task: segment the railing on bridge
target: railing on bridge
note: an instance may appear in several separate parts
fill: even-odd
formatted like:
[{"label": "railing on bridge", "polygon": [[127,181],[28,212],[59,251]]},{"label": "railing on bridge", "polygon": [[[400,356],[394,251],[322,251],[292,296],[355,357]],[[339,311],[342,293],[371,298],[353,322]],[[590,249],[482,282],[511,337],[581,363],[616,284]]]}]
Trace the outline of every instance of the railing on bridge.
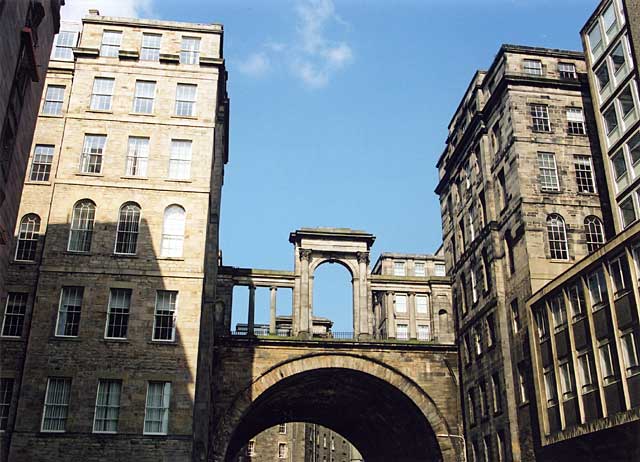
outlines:
[{"label": "railing on bridge", "polygon": [[[391,338],[382,334],[378,334],[367,341],[384,341],[395,342],[418,343],[438,343],[438,339],[434,336],[420,336],[417,338],[401,337]],[[354,332],[337,332],[331,331],[327,333],[314,334],[311,340],[326,341],[359,341]],[[253,334],[253,337],[285,338],[292,339],[299,338],[292,334],[291,329],[277,329],[276,334],[270,334],[268,328],[255,326]],[[249,334],[246,328],[243,326],[231,331],[230,334],[233,337],[248,337]]]}]

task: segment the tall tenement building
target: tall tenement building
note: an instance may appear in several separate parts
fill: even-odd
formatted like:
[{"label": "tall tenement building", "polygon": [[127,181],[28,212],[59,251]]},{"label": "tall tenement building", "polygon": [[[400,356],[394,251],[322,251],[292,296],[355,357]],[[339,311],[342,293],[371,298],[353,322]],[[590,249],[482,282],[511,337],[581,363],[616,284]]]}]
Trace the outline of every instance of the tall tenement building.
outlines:
[{"label": "tall tenement building", "polygon": [[528,304],[530,338],[539,430],[546,460],[566,460],[569,455],[585,461],[640,461],[640,312],[638,308],[640,267],[640,205],[638,191],[640,167],[640,102],[638,98],[638,72],[640,21],[640,3],[636,0],[607,0],[601,2],[582,30],[590,84],[600,142],[616,234],[604,245],[533,295]]},{"label": "tall tenement building", "polygon": [[61,6],[65,0],[2,0],[0,4],[0,217],[0,298],[6,298],[6,293],[4,288],[13,242],[13,232],[15,225],[39,106],[54,36],[59,31]]},{"label": "tall tenement building", "polygon": [[57,37],[32,144],[6,284],[0,340],[0,424],[3,431],[1,460],[16,461],[86,459],[87,454],[114,460],[187,460],[204,457],[209,418],[212,303],[217,268],[219,207],[224,165],[227,161],[228,103],[222,47],[223,26],[105,17],[94,11],[78,26],[66,25]]},{"label": "tall tenement building", "polygon": [[469,460],[498,461],[535,461],[539,451],[534,390],[532,383],[525,303],[531,294],[603,244],[610,219],[607,206],[601,206],[601,196],[606,197],[601,158],[588,88],[585,60],[581,52],[503,45],[489,69],[475,74],[450,124],[446,148],[438,162],[440,181],[436,190],[440,197],[446,267],[453,284],[457,337],[460,353],[460,391]]}]

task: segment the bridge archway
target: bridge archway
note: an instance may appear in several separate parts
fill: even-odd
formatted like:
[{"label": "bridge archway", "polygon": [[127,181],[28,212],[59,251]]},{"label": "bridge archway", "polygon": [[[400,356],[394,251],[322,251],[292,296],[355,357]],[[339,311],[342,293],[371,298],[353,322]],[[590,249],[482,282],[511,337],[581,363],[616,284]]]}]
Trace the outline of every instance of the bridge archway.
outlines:
[{"label": "bridge archway", "polygon": [[221,415],[213,436],[213,461],[218,462],[229,462],[247,441],[262,431],[280,423],[299,421],[319,424],[338,432],[354,444],[367,462],[423,462],[456,460],[454,446],[451,441],[437,436],[451,434],[446,420],[430,396],[408,377],[399,371],[372,359],[345,353],[307,355],[285,361],[268,370],[235,396],[230,405]]}]

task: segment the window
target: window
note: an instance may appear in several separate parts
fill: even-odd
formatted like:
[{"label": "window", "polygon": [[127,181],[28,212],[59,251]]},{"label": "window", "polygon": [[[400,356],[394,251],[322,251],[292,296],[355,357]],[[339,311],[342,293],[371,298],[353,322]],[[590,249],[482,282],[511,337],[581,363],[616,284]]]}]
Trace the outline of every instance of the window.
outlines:
[{"label": "window", "polygon": [[425,341],[429,341],[430,339],[430,329],[429,325],[418,324],[417,328],[417,332],[418,340]]},{"label": "window", "polygon": [[2,328],[2,337],[20,337],[22,333],[27,304],[28,293],[9,292],[7,296]]},{"label": "window", "polygon": [[486,389],[486,385],[484,381],[482,381],[479,385],[480,409],[480,416],[482,417],[486,417],[488,413],[487,398]]},{"label": "window", "polygon": [[154,322],[153,340],[175,341],[176,314],[178,291],[171,291],[162,290],[157,291],[155,311]]},{"label": "window", "polygon": [[549,119],[548,106],[539,104],[532,104],[531,107],[531,111],[533,127],[533,131],[547,132],[551,131]]},{"label": "window", "polygon": [[158,34],[143,33],[142,38],[141,51],[140,56],[140,60],[145,61],[151,61],[158,62],[159,60],[161,40],[162,36]]},{"label": "window", "polygon": [[121,390],[121,382],[117,380],[99,380],[96,400],[93,430],[94,433],[116,433],[118,425]]},{"label": "window", "polygon": [[71,379],[65,378],[48,378],[44,407],[43,417],[41,430],[44,432],[65,432],[68,410],[70,393]]},{"label": "window", "polygon": [[471,363],[470,346],[470,342],[469,337],[465,334],[463,341],[463,360],[465,365],[469,365]]},{"label": "window", "polygon": [[566,63],[560,62],[558,65],[558,71],[561,79],[577,79],[576,66],[572,63]]},{"label": "window", "polygon": [[625,155],[623,149],[620,149],[612,156],[611,161],[615,179],[617,191],[621,191],[623,189],[628,185],[629,181],[628,182],[629,177],[628,172]]},{"label": "window", "polygon": [[83,287],[63,287],[60,298],[57,322],[56,327],[56,336],[67,337],[78,337],[83,295]]},{"label": "window", "polygon": [[526,383],[525,368],[523,363],[519,363],[517,366],[518,378],[518,395],[520,403],[523,404],[528,401],[528,397]]},{"label": "window", "polygon": [[604,29],[608,37],[611,37],[617,31],[618,27],[614,4],[611,2],[608,7],[604,11],[602,16],[603,20]]},{"label": "window", "polygon": [[471,285],[472,293],[472,300],[475,304],[478,300],[478,290],[475,271],[472,269],[470,272]]},{"label": "window", "polygon": [[426,295],[416,295],[415,299],[416,303],[416,312],[422,314],[427,314],[428,312],[428,299]]},{"label": "window", "polygon": [[146,177],[149,154],[149,138],[139,137],[129,137],[128,142],[128,148],[126,168],[126,175],[131,176]]},{"label": "window", "polygon": [[565,260],[569,260],[569,255],[567,238],[564,219],[559,214],[550,214],[547,219],[547,229],[550,251],[550,255],[552,259]]},{"label": "window", "polygon": [[614,75],[616,75],[625,67],[626,63],[626,59],[623,47],[623,43],[621,40],[617,45],[612,51],[610,55],[613,68]]},{"label": "window", "polygon": [[607,136],[610,136],[617,130],[618,126],[617,113],[616,115],[615,105],[612,104],[609,108],[603,111],[603,116],[605,124],[605,129]]},{"label": "window", "polygon": [[594,388],[596,380],[595,369],[591,352],[588,351],[578,356],[578,367],[582,389],[582,393],[586,393],[590,391]]},{"label": "window", "polygon": [[572,135],[583,135],[586,133],[585,124],[585,119],[583,111],[581,108],[567,108],[567,113],[566,111],[568,127],[567,128],[568,133]]},{"label": "window", "polygon": [[543,75],[543,73],[542,64],[540,60],[531,60],[525,59],[524,62],[524,72],[528,74],[535,75]]},{"label": "window", "polygon": [[397,324],[396,335],[396,339],[406,340],[409,338],[408,325],[406,324]]},{"label": "window", "polygon": [[637,336],[635,332],[631,331],[622,335],[621,339],[623,358],[627,376],[633,375],[637,372],[640,365],[638,357],[638,351]]},{"label": "window", "polygon": [[620,104],[620,108],[622,113],[622,118],[626,120],[630,115],[635,113],[635,104],[633,94],[631,88],[631,84],[622,90],[618,98]]},{"label": "window", "polygon": [[115,254],[135,255],[137,250],[137,245],[139,230],[139,225],[141,214],[141,209],[136,203],[126,203],[120,209],[117,227],[117,233],[115,247]]},{"label": "window", "polygon": [[189,140],[171,140],[171,149],[169,165],[169,179],[180,179],[185,180],[190,178],[190,170],[192,155],[192,142]]},{"label": "window", "polygon": [[598,217],[594,216],[587,216],[584,223],[585,225],[586,242],[588,251],[592,252],[596,250],[601,247],[604,243],[604,237],[603,226],[602,222]]},{"label": "window", "polygon": [[607,343],[599,347],[600,362],[603,379],[606,381],[613,379],[615,375],[614,363],[612,350],[611,343]]},{"label": "window", "polygon": [[396,276],[404,276],[406,275],[405,268],[405,262],[403,261],[394,261],[393,266],[393,275]]},{"label": "window", "polygon": [[30,175],[30,181],[49,181],[54,151],[54,147],[46,145],[36,145],[34,151]]},{"label": "window", "polygon": [[100,50],[100,56],[105,57],[118,57],[120,47],[122,38],[122,32],[118,31],[110,31],[104,30],[102,38],[102,42]]},{"label": "window", "polygon": [[534,313],[538,335],[540,340],[543,340],[547,338],[549,333],[548,328],[548,322],[546,310],[544,306],[537,308]]},{"label": "window", "polygon": [[575,393],[575,382],[574,373],[570,362],[566,362],[559,365],[560,378],[560,382],[562,394],[564,399],[572,397]]},{"label": "window", "polygon": [[395,309],[396,313],[406,313],[407,311],[407,296],[403,294],[395,294],[394,298],[395,304]]},{"label": "window", "polygon": [[39,216],[34,214],[28,214],[23,217],[20,223],[16,249],[15,261],[35,261],[38,242],[39,240],[39,233],[41,220]]},{"label": "window", "polygon": [[145,81],[137,80],[136,82],[133,106],[133,112],[143,114],[152,114],[153,110],[156,85],[156,81]]},{"label": "window", "polygon": [[620,202],[619,206],[622,222],[623,228],[627,228],[631,224],[636,221],[636,215],[635,208],[633,202],[633,198],[630,196]]},{"label": "window", "polygon": [[43,108],[42,113],[46,115],[58,115],[62,114],[65,86],[52,85],[48,85],[46,90]]},{"label": "window", "polygon": [[106,141],[106,135],[85,135],[84,140],[80,163],[80,171],[83,173],[100,174],[102,169],[103,157]]},{"label": "window", "polygon": [[442,263],[436,263],[434,266],[434,275],[437,276],[442,276],[442,277],[446,276],[446,274],[445,265]]},{"label": "window", "polygon": [[414,275],[417,276],[421,277],[426,276],[425,263],[423,262],[415,262],[414,265]]},{"label": "window", "polygon": [[180,60],[180,64],[199,64],[200,48],[200,38],[190,37],[182,37],[181,45]]},{"label": "window", "polygon": [[164,257],[181,257],[183,254],[183,246],[185,227],[185,211],[180,205],[171,205],[165,209],[161,249],[161,255]]},{"label": "window", "polygon": [[112,107],[112,98],[115,79],[113,78],[108,78],[96,77],[94,81],[90,105],[90,110],[110,111]]},{"label": "window", "polygon": [[470,389],[467,394],[467,406],[469,419],[469,423],[472,425],[476,424],[475,423],[475,402],[473,394],[473,389]]},{"label": "window", "polygon": [[168,423],[171,387],[171,382],[149,382],[148,384],[144,424],[144,434],[167,434],[168,430]]},{"label": "window", "polygon": [[595,71],[595,76],[596,76],[600,93],[602,93],[608,86],[610,82],[610,77],[608,65],[606,61],[599,67]]},{"label": "window", "polygon": [[256,455],[255,448],[256,444],[255,440],[251,440],[248,442],[247,449],[247,455],[250,456],[254,456]]},{"label": "window", "polygon": [[474,224],[473,217],[471,213],[469,213],[468,215],[469,229],[470,237],[470,241],[471,243],[474,239],[475,241],[475,229]]},{"label": "window", "polygon": [[[287,458],[287,445],[288,444],[282,442],[278,443],[278,457],[279,459],[283,459]],[[326,443],[326,438],[325,441]]]},{"label": "window", "polygon": [[69,31],[60,31],[56,38],[54,51],[53,55],[53,59],[69,61],[73,61],[74,57],[72,49],[76,46],[78,34],[77,32]]},{"label": "window", "polygon": [[552,297],[549,301],[550,309],[551,311],[555,329],[558,330],[566,326],[567,320],[566,310],[563,295],[559,294]]},{"label": "window", "polygon": [[497,187],[498,191],[499,210],[501,211],[504,210],[507,205],[508,201],[508,196],[506,187],[506,183],[504,173],[505,172],[501,169],[498,173],[497,177],[498,181]]},{"label": "window", "polygon": [[603,269],[599,269],[589,275],[587,280],[590,294],[591,298],[592,307],[595,309],[599,305],[605,303],[607,300],[607,290]]},{"label": "window", "polygon": [[629,277],[629,268],[625,257],[621,255],[621,257],[614,260],[610,263],[610,273],[613,283],[614,294],[618,295],[627,289],[629,285],[628,281]]},{"label": "window", "polygon": [[68,246],[68,250],[74,252],[89,252],[91,247],[93,229],[95,218],[95,204],[89,200],[81,200],[75,204],[73,209],[71,225]]},{"label": "window", "polygon": [[629,142],[626,145],[626,149],[629,153],[631,160],[633,166],[635,167],[640,161],[640,132],[636,132],[631,138]]},{"label": "window", "polygon": [[279,424],[278,429],[278,433],[281,434],[286,434],[287,432],[287,424],[285,423],[283,424]]},{"label": "window", "polygon": [[597,22],[588,33],[589,42],[591,53],[595,56],[599,55],[602,51],[602,36],[599,24]]},{"label": "window", "polygon": [[501,399],[500,382],[498,373],[494,373],[491,378],[492,403],[493,409],[492,409],[494,414],[498,414],[502,411],[501,403]]},{"label": "window", "polygon": [[555,157],[554,153],[540,152],[538,154],[539,179],[542,192],[543,191],[558,191],[560,190]]},{"label": "window", "polygon": [[557,404],[557,391],[555,375],[553,369],[549,369],[544,372],[544,381],[546,398],[547,402],[547,406],[552,406]]},{"label": "window", "polygon": [[569,302],[571,309],[572,315],[574,318],[583,314],[585,304],[584,295],[581,283],[577,283],[568,289],[568,296]]},{"label": "window", "polygon": [[513,299],[510,305],[511,311],[512,330],[514,334],[518,333],[520,329],[520,321],[519,316],[518,303],[517,299]]},{"label": "window", "polygon": [[127,338],[128,325],[132,290],[130,289],[111,289],[110,293],[107,317],[106,338]]},{"label": "window", "polygon": [[483,439],[483,458],[484,462],[489,462],[491,459],[490,446],[491,448],[490,437],[486,435]]},{"label": "window", "polygon": [[14,378],[0,378],[0,432],[6,431],[8,424],[8,419],[13,392]]},{"label": "window", "polygon": [[195,109],[197,85],[187,84],[177,84],[175,113],[179,116],[195,116]]},{"label": "window", "polygon": [[498,431],[496,434],[497,444],[497,462],[502,462],[506,460],[505,448],[504,435],[502,431]]},{"label": "window", "polygon": [[485,319],[485,328],[487,332],[487,347],[490,348],[495,344],[496,340],[495,318],[493,313],[490,313]]},{"label": "window", "polygon": [[480,356],[482,353],[482,339],[481,341],[482,336],[481,331],[479,326],[476,326],[473,331],[474,343],[476,356]]}]

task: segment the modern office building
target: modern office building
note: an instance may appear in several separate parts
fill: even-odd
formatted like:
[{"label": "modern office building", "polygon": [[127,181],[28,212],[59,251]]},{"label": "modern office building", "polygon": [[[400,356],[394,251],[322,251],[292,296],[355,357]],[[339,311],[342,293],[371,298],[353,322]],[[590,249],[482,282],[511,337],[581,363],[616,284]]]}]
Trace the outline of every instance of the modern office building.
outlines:
[{"label": "modern office building", "polygon": [[447,275],[452,277],[457,336],[460,353],[460,390],[468,460],[525,461],[535,460],[538,449],[535,398],[532,384],[525,304],[531,294],[605,242],[610,221],[608,209],[601,199],[607,197],[596,130],[586,76],[587,70],[582,53],[560,50],[503,45],[489,69],[475,74],[450,123],[446,148],[438,162],[440,181],[435,192],[440,196]]},{"label": "modern office building", "polygon": [[227,160],[228,103],[222,47],[223,26],[105,17],[94,11],[77,26],[66,24],[56,40],[32,143],[7,280],[0,337],[0,397],[2,401],[3,461],[69,460],[95,454],[115,460],[198,460],[205,453],[209,419],[211,326],[217,265],[219,209],[224,164]]}]

